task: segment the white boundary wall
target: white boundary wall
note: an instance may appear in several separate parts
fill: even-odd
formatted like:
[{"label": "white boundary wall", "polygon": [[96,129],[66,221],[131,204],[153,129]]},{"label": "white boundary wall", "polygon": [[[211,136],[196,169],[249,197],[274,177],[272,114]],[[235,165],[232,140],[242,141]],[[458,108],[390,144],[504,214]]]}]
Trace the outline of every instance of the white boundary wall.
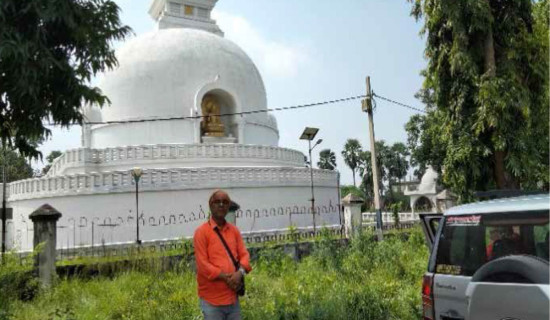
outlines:
[{"label": "white boundary wall", "polygon": [[[242,207],[237,214],[237,226],[244,232],[272,229],[286,229],[292,223],[299,227],[312,226],[309,168],[275,167],[219,168],[185,168],[165,170],[146,170],[140,182],[139,204],[140,210],[140,240],[172,239],[192,236],[196,227],[206,220],[208,212],[208,198],[215,188],[225,188],[233,200]],[[58,222],[57,248],[91,245],[93,223],[94,245],[136,241],[135,186],[129,171],[121,171],[27,180],[12,183],[9,187],[10,191],[8,206],[14,208],[14,219],[8,227],[8,246],[26,251],[32,248],[32,223],[28,218],[29,214],[44,203],[48,203],[61,212],[63,216]],[[316,220],[317,226],[339,224],[337,173],[325,170],[314,170],[315,193],[317,212]]]}]

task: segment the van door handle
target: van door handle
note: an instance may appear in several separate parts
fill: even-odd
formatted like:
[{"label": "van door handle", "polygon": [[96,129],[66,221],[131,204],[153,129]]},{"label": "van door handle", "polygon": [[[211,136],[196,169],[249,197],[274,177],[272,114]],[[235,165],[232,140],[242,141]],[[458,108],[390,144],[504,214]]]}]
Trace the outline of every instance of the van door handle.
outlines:
[{"label": "van door handle", "polygon": [[441,315],[440,318],[442,320],[464,320],[464,318],[462,317],[449,316]]}]

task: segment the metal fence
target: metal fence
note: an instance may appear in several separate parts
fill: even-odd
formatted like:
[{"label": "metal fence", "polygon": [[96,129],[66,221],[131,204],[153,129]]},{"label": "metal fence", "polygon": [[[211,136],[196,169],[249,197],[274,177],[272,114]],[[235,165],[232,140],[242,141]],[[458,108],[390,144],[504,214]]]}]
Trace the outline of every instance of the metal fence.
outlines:
[{"label": "metal fence", "polygon": [[[151,241],[144,242],[140,245],[133,243],[106,244],[97,246],[87,246],[71,248],[61,248],[56,250],[58,261],[64,261],[81,260],[97,258],[111,258],[114,260],[135,257],[182,255],[191,255],[193,252],[193,246],[191,237],[184,239],[174,239]],[[274,230],[267,230],[255,232],[246,232],[242,233],[243,241],[249,246],[253,246],[257,244],[313,241],[324,237],[335,238],[345,238],[346,236],[344,227],[339,225],[333,225],[314,229],[310,227],[304,228],[294,228]],[[416,219],[415,220],[403,221],[398,224],[390,223],[384,223],[383,230],[387,232],[394,230],[406,230],[412,228],[419,223]],[[363,230],[371,232],[375,232],[376,223],[372,222],[363,223]]]}]

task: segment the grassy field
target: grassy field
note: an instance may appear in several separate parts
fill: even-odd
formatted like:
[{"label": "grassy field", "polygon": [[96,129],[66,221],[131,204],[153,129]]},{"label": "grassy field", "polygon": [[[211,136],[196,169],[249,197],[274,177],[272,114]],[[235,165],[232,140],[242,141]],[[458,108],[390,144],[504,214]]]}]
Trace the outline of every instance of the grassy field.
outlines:
[{"label": "grassy field", "polygon": [[[318,240],[313,254],[299,262],[293,260],[277,249],[262,250],[259,257],[253,264],[254,271],[247,277],[247,296],[241,299],[243,319],[419,319],[421,310],[420,290],[422,275],[426,266],[428,254],[420,229],[412,229],[407,240],[397,235],[392,236],[380,243],[373,241],[371,234],[365,234],[353,240],[349,246],[343,249],[327,237]],[[177,271],[160,273],[153,270],[124,272],[112,278],[99,277],[91,279],[60,279],[51,290],[38,290],[35,282],[29,279],[24,271],[6,267],[0,270],[0,287],[2,294],[0,300],[0,319],[19,319],[23,320],[44,319],[201,319],[196,291],[195,276],[183,262]]]}]

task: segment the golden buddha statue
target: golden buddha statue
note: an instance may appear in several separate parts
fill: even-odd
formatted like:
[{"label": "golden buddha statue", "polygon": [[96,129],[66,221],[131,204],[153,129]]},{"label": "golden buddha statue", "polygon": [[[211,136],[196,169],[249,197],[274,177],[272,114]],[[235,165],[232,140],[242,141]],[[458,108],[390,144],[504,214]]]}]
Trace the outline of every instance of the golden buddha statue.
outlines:
[{"label": "golden buddha statue", "polygon": [[203,136],[220,137],[225,137],[225,129],[224,125],[221,121],[220,112],[220,106],[217,100],[214,96],[210,95],[205,95],[202,101],[201,107],[203,116],[203,120],[201,122],[201,128]]}]

